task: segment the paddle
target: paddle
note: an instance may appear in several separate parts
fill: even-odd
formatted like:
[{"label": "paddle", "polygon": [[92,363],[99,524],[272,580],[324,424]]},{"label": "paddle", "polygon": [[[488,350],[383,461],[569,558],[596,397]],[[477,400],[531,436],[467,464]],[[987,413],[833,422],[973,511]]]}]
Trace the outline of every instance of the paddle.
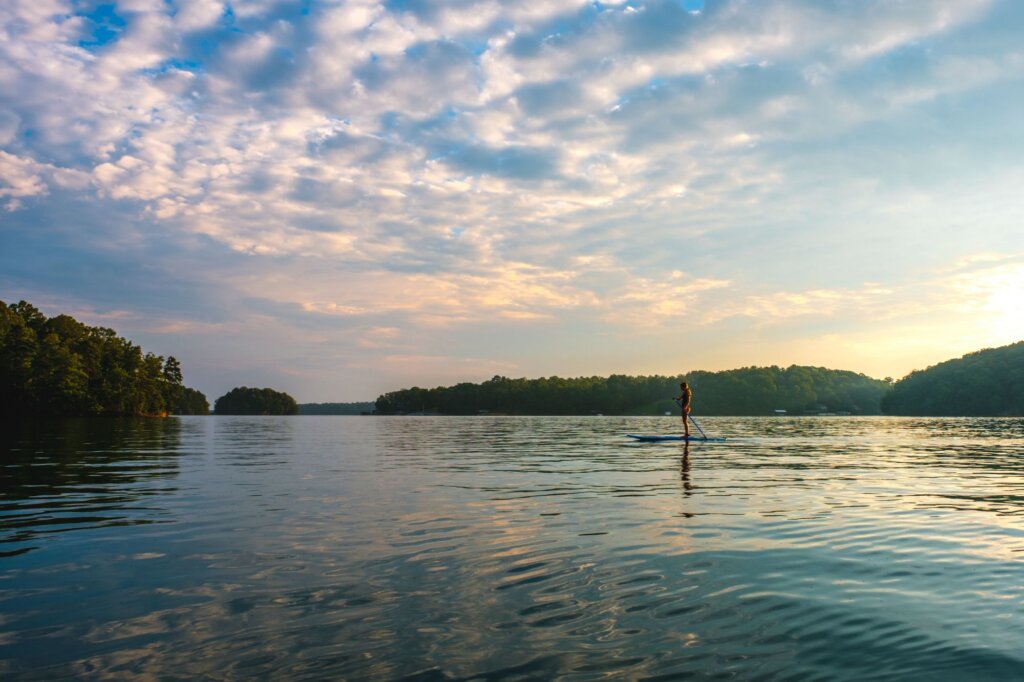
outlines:
[{"label": "paddle", "polygon": [[690,421],[695,425],[702,435],[704,439],[704,440],[708,440],[708,437],[700,426],[692,417],[693,416],[689,416]]}]

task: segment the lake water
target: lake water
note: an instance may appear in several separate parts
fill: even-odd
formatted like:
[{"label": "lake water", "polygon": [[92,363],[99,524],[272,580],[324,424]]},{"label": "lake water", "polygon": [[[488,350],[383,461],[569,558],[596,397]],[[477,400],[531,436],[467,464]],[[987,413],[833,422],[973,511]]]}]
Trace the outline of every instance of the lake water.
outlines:
[{"label": "lake water", "polygon": [[10,679],[313,679],[522,680],[535,679],[1024,680],[1024,419],[794,418],[707,418],[700,424],[724,444],[634,443],[624,433],[671,431],[679,422],[669,418],[354,417],[200,417],[157,420],[92,420],[4,426],[0,446],[0,678]]}]

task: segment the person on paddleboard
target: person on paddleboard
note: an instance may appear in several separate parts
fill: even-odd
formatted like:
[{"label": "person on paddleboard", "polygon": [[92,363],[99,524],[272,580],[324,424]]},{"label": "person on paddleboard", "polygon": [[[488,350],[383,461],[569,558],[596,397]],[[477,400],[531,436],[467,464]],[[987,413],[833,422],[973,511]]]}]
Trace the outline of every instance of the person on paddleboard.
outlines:
[{"label": "person on paddleboard", "polygon": [[684,436],[689,438],[690,434],[689,423],[689,416],[691,408],[692,396],[692,391],[686,382],[680,383],[681,395],[675,399],[680,405],[682,412],[682,420],[684,428]]}]

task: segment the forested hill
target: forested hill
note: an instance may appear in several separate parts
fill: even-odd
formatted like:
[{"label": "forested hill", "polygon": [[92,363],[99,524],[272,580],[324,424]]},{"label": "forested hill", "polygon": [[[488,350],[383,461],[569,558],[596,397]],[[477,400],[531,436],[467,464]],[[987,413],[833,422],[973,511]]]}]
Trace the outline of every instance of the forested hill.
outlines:
[{"label": "forested hill", "polygon": [[891,392],[883,398],[882,405],[885,414],[923,416],[1024,416],[1024,340],[1013,345],[979,351],[912,373],[895,384]]},{"label": "forested hill", "polygon": [[183,387],[181,366],[173,356],[165,358],[149,353],[107,328],[88,326],[65,314],[49,318],[25,301],[8,305],[0,300],[0,418],[17,415],[60,416],[117,415],[121,416],[158,415],[170,413],[205,413],[207,402],[202,393]]},{"label": "forested hill", "polygon": [[403,389],[382,395],[375,402],[379,414],[435,413],[446,414],[477,414],[481,412],[530,415],[577,415],[594,413],[636,415],[656,415],[679,410],[671,398],[679,394],[679,382],[687,380],[694,392],[693,411],[694,415],[766,415],[781,409],[791,414],[830,412],[848,412],[852,414],[880,414],[880,400],[891,384],[852,372],[802,366],[783,368],[773,366],[747,368],[717,372],[698,371],[675,377],[614,375],[609,377],[515,379],[499,376],[480,384],[462,383],[449,387]]}]

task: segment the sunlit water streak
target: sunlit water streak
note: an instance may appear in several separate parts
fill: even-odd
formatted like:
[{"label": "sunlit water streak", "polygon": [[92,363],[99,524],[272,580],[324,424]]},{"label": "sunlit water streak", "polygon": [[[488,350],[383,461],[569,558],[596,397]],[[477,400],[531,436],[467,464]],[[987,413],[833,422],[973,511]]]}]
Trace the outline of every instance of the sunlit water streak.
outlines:
[{"label": "sunlit water streak", "polygon": [[676,420],[635,418],[266,417],[72,421],[7,426],[0,446],[0,673],[6,679],[117,678],[145,676],[166,679],[546,679],[645,678],[1006,680],[1024,677],[1024,419],[751,418],[701,420],[705,430],[727,437],[725,444],[634,443],[623,434],[676,429]]}]

